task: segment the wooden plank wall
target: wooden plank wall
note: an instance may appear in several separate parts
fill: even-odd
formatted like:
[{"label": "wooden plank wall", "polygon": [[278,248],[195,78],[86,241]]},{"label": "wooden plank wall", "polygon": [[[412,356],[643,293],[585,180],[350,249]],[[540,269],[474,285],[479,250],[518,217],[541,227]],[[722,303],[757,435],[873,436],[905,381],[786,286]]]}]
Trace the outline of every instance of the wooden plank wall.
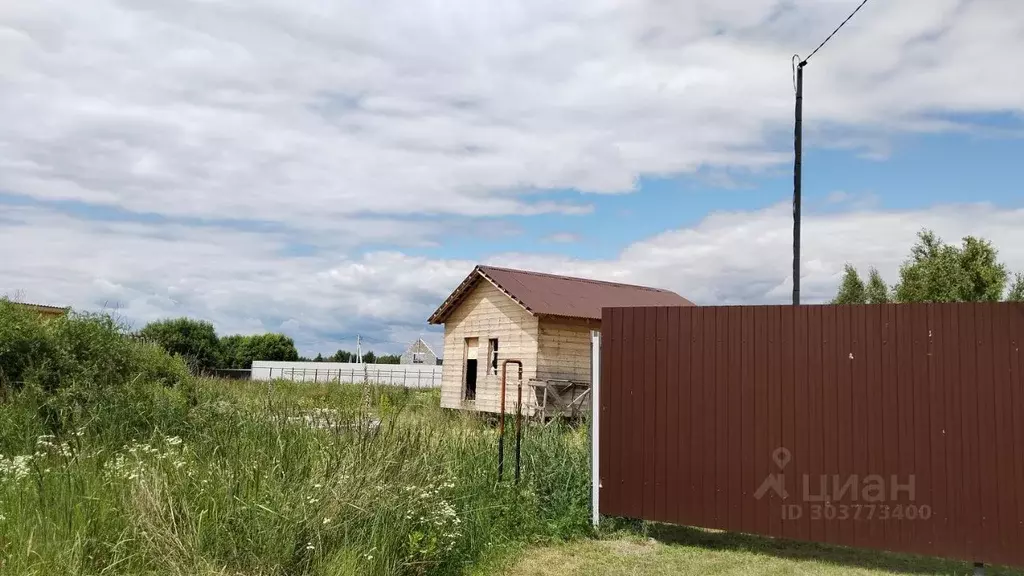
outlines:
[{"label": "wooden plank wall", "polygon": [[952,303],[946,304],[660,308],[605,308],[601,348],[600,510],[604,514],[788,538],[1018,566],[1024,565],[1024,365],[1020,348],[1024,335],[1024,303]]},{"label": "wooden plank wall", "polygon": [[[445,322],[444,363],[442,367],[441,404],[444,407],[496,413],[500,411],[500,361],[509,358],[520,359],[524,364],[524,381],[535,376],[537,367],[538,319],[487,281],[481,281],[468,295]],[[476,401],[464,400],[465,338],[478,337],[477,356],[478,360]],[[499,369],[497,375],[489,371],[488,354],[489,338],[499,339]],[[516,390],[513,385],[506,388],[506,410],[515,410]]]}]

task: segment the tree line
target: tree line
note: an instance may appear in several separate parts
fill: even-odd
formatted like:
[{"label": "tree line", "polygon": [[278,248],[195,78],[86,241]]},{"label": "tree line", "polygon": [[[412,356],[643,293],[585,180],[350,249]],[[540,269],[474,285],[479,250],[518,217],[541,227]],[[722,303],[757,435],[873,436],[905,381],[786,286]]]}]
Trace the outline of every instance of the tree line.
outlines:
[{"label": "tree line", "polygon": [[[305,361],[324,362],[331,362],[348,363],[357,361],[357,355],[353,352],[339,349],[333,355],[325,357],[318,353],[316,357],[311,359],[305,358],[301,359]],[[371,351],[363,352],[363,362],[367,363],[384,364],[400,364],[401,356],[397,354],[384,354],[378,355]]]},{"label": "tree line", "polygon": [[911,248],[909,257],[901,264],[898,282],[891,286],[887,285],[876,268],[870,267],[866,284],[856,268],[847,263],[844,268],[844,275],[833,304],[861,304],[931,302],[971,302],[1024,301],[1024,273],[1017,272],[1012,278],[1009,270],[998,258],[998,250],[987,240],[970,236],[964,237],[960,245],[946,243],[932,231],[925,229],[918,233],[918,240]]},{"label": "tree line", "polygon": [[[220,337],[210,322],[184,317],[153,321],[136,333],[138,337],[156,343],[170,353],[180,355],[196,369],[202,370],[219,369],[250,369],[254,361],[304,361],[327,362],[356,362],[356,355],[352,352],[340,349],[327,358],[320,354],[311,359],[299,355],[292,338],[280,333],[271,333],[252,335],[232,335]],[[370,350],[362,354],[365,363],[400,364],[400,355],[377,355]]]}]

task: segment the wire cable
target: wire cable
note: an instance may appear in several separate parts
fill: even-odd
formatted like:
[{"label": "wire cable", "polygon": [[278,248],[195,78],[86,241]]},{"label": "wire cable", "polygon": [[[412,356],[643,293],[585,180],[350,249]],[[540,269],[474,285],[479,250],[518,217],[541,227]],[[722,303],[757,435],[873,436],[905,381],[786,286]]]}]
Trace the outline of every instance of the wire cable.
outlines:
[{"label": "wire cable", "polygon": [[832,37],[853,18],[868,1],[869,0],[863,0],[859,6],[813,51],[807,58],[802,61],[805,63],[819,51]]},{"label": "wire cable", "polygon": [[792,67],[792,73],[794,93],[798,92],[797,91],[797,80],[796,73],[797,63],[800,59],[799,55],[794,54],[791,61]]}]

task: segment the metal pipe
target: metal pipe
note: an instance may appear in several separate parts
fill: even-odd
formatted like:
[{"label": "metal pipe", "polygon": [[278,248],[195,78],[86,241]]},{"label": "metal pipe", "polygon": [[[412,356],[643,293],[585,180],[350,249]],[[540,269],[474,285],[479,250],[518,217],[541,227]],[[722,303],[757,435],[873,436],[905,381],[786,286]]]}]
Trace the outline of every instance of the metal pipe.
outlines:
[{"label": "metal pipe", "polygon": [[515,481],[517,485],[520,479],[521,461],[521,448],[522,426],[522,376],[523,370],[521,362],[519,365],[517,401],[516,410],[516,458]]},{"label": "metal pipe", "polygon": [[[505,416],[505,401],[507,370],[507,364],[512,363],[517,364],[519,368],[519,387],[521,392],[522,370],[522,361],[509,359],[503,362],[502,367],[502,374],[500,392],[500,409],[499,432],[498,461],[498,479],[501,480],[503,476],[504,458],[504,438]],[[518,442],[517,444],[517,468],[518,466]]]}]

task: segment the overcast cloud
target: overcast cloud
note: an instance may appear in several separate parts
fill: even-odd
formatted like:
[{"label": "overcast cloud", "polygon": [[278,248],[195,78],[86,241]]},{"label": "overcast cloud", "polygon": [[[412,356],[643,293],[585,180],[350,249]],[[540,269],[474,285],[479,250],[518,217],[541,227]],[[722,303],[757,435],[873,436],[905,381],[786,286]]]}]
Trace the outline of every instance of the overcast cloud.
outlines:
[{"label": "overcast cloud", "polygon": [[[474,263],[408,256],[408,247],[436,244],[456,230],[496,230],[496,218],[511,214],[587,214],[593,195],[538,196],[536,190],[573,189],[596,194],[629,193],[640,176],[687,174],[704,167],[759,171],[789,163],[793,88],[789,71],[794,46],[808,51],[853,8],[848,0],[792,0],[424,2],[288,2],[284,0],[214,0],[192,1],[38,0],[0,3],[0,191],[40,202],[64,201],[160,216],[159,224],[77,217],[42,205],[0,206],[0,292],[21,291],[32,300],[92,307],[115,302],[136,323],[175,313],[211,318],[223,332],[287,329],[307,351],[326,351],[353,332],[372,330],[380,340],[406,341],[423,331],[423,320]],[[806,114],[815,118],[807,143],[884,156],[893,134],[974,130],[961,114],[1024,112],[1024,77],[1016,72],[1024,46],[1024,4],[1017,0],[902,0],[871,3],[808,68]],[[668,231],[625,248],[616,259],[572,261],[526,254],[495,254],[492,262],[655,283],[702,303],[775,302],[787,298],[788,206],[763,211],[711,215],[694,228]],[[952,239],[974,232],[995,240],[1009,263],[1024,270],[1022,212],[978,205],[889,214],[852,206],[807,220],[804,295],[810,299],[830,296],[844,260],[877,265],[891,280],[917,229],[928,225]],[[315,249],[297,251],[297,240]]]}]

